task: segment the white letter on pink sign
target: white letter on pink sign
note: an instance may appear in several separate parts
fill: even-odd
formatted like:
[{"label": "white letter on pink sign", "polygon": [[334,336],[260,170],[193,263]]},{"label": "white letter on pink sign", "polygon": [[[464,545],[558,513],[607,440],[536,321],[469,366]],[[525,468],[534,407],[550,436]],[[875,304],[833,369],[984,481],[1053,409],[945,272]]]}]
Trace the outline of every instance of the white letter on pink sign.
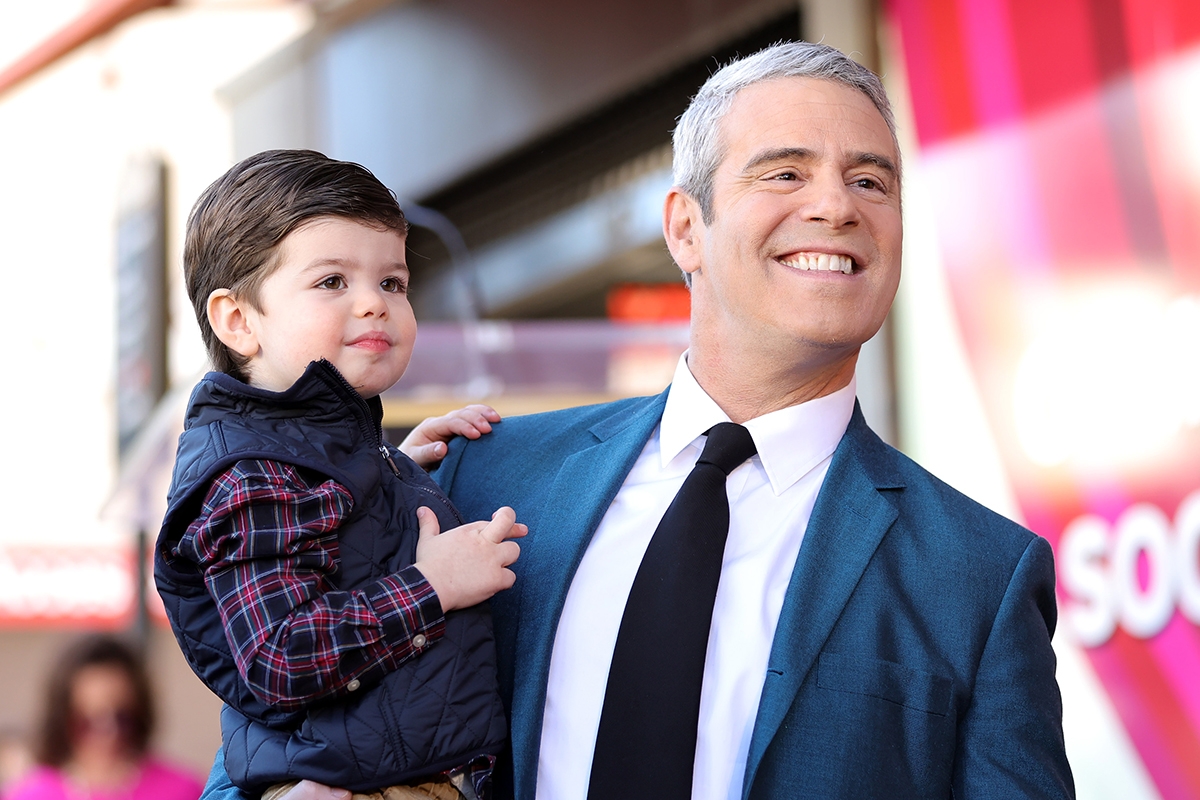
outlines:
[{"label": "white letter on pink sign", "polygon": [[1173,527],[1163,510],[1149,503],[1138,503],[1125,510],[1111,527],[1102,517],[1089,513],[1076,518],[1064,529],[1058,553],[1064,588],[1069,598],[1063,616],[1078,641],[1087,648],[1101,645],[1112,636],[1118,623],[1128,634],[1144,640],[1160,633],[1170,621],[1177,605],[1183,617],[1200,626],[1200,489],[1187,496],[1179,507]]}]

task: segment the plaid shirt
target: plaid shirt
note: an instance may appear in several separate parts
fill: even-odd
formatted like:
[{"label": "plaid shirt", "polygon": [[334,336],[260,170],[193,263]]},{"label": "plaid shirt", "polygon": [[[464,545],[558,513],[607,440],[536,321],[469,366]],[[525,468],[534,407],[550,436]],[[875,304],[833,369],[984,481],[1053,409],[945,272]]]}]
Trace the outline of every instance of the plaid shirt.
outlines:
[{"label": "plaid shirt", "polygon": [[339,569],[337,528],[350,514],[354,500],[344,487],[329,479],[321,483],[314,473],[272,460],[241,460],[213,481],[197,519],[191,524],[173,552],[201,567],[209,594],[214,598],[241,676],[258,699],[281,710],[295,710],[320,699],[352,692],[362,683],[376,681],[443,634],[444,619],[439,600],[424,576],[413,565],[352,592],[337,590],[332,581]]}]

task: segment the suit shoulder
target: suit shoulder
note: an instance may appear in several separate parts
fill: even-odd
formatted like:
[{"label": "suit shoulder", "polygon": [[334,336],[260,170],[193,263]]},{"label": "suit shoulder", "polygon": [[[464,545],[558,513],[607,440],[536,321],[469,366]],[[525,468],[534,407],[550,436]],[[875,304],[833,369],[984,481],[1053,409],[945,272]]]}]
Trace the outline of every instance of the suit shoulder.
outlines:
[{"label": "suit shoulder", "polygon": [[529,430],[560,430],[573,427],[586,428],[615,419],[627,418],[662,402],[663,395],[653,395],[627,398],[596,404],[572,407],[550,411],[510,417],[504,420],[504,424],[510,424],[513,429],[519,429],[523,432]]},{"label": "suit shoulder", "polygon": [[522,478],[535,482],[553,473],[569,454],[585,449],[631,426],[648,433],[660,415],[665,395],[628,398],[605,403],[527,415],[508,417],[495,424],[491,433],[474,440],[458,437],[451,442],[449,453],[434,477],[444,488],[466,475],[473,479],[484,470],[499,471],[507,484]]},{"label": "suit shoulder", "polygon": [[964,545],[974,543],[984,548],[1004,550],[1009,557],[1019,556],[1038,535],[1023,526],[973,499],[930,472],[904,453],[887,444],[872,433],[868,439],[859,443],[860,456],[880,488],[895,490],[886,492],[905,518],[928,528],[954,534]]}]

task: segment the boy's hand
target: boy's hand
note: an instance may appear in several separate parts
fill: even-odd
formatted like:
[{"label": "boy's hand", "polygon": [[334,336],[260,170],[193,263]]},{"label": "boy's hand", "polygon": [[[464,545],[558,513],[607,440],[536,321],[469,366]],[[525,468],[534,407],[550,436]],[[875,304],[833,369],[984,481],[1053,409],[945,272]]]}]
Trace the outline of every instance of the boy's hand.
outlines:
[{"label": "boy's hand", "polygon": [[475,605],[489,598],[497,592],[512,586],[516,576],[508,567],[518,558],[520,549],[516,542],[506,540],[525,536],[528,530],[526,525],[515,522],[515,512],[509,507],[502,507],[495,512],[490,522],[478,521],[441,533],[437,518],[430,509],[422,507],[417,510],[420,527],[415,564],[436,592],[444,612]]},{"label": "boy's hand", "polygon": [[420,466],[428,470],[441,462],[448,450],[447,444],[456,434],[471,439],[476,439],[492,430],[491,423],[499,422],[501,417],[492,407],[481,404],[474,404],[450,412],[444,416],[426,418],[399,444],[399,449]]}]

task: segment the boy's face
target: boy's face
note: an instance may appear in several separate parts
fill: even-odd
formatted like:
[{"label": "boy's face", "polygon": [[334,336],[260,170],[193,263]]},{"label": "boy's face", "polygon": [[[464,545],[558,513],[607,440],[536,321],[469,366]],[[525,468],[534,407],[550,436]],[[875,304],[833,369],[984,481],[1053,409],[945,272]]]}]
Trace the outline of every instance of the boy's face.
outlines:
[{"label": "boy's face", "polygon": [[398,381],[409,364],[417,328],[407,295],[409,276],[405,258],[405,236],[395,231],[377,229],[356,221],[337,217],[319,217],[297,228],[280,243],[278,268],[261,284],[258,311],[244,302],[239,304],[248,337],[242,348],[234,347],[250,359],[247,369],[251,385],[274,391],[287,390],[303,373],[310,362],[323,358],[332,363],[363,398],[378,395]]}]

